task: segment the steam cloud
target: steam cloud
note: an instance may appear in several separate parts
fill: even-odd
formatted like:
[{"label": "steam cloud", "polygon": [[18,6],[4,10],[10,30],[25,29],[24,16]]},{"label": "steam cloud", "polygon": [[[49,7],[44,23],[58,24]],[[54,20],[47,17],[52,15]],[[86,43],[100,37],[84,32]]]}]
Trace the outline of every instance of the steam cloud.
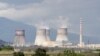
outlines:
[{"label": "steam cloud", "polygon": [[63,16],[59,16],[51,19],[42,19],[35,21],[37,22],[32,21],[35,23],[28,23],[35,26],[38,28],[47,28],[45,29],[51,28],[55,28],[53,29],[58,28],[64,27],[67,28],[69,24],[68,22],[68,18]]}]

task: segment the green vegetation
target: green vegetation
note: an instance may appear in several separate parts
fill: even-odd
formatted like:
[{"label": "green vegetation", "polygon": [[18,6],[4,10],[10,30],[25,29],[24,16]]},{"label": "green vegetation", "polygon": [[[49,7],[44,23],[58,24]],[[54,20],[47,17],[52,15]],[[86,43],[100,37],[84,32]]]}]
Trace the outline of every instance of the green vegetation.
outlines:
[{"label": "green vegetation", "polygon": [[48,56],[47,53],[46,49],[38,48],[37,50],[36,48],[35,54],[31,55],[34,56]]},{"label": "green vegetation", "polygon": [[76,56],[76,52],[75,54],[74,50],[65,50],[64,52],[64,56]]},{"label": "green vegetation", "polygon": [[65,50],[63,56],[85,56],[83,54],[79,53],[75,53],[75,51],[73,50]]},{"label": "green vegetation", "polygon": [[2,50],[1,46],[0,48],[0,52]]},{"label": "green vegetation", "polygon": [[15,52],[14,51],[13,56],[24,56],[24,53],[22,52]]},{"label": "green vegetation", "polygon": [[59,52],[54,52],[56,53],[51,52],[47,55],[48,51],[47,54],[45,49],[42,49],[40,48],[36,50],[34,55],[33,56],[86,56],[82,54],[84,53],[77,53],[73,50],[69,50],[67,49],[63,51]]},{"label": "green vegetation", "polygon": [[13,50],[13,47],[9,46],[5,46],[1,49],[4,50]]},{"label": "green vegetation", "polygon": [[96,49],[97,53],[98,51],[98,56],[100,56],[100,49]]},{"label": "green vegetation", "polygon": [[51,49],[42,48],[38,48],[34,51],[28,51],[18,52],[14,52],[12,47],[8,46],[6,46],[2,48],[1,47],[0,56],[7,56],[5,55],[10,56],[100,56],[100,49],[92,50],[88,50],[90,51],[86,50],[85,51],[79,50],[79,51],[72,49],[68,49],[56,50],[50,51]]},{"label": "green vegetation", "polygon": [[14,48],[10,46],[4,46],[0,48],[0,51],[5,50],[14,50]]}]

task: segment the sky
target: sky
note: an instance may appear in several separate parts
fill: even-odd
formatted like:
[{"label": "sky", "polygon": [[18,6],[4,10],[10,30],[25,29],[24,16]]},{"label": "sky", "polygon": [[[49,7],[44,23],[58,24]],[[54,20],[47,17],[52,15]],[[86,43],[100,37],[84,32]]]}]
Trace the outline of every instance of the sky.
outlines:
[{"label": "sky", "polygon": [[81,17],[83,20],[83,32],[85,33],[82,33],[86,36],[99,37],[100,39],[100,25],[99,27],[100,21],[100,0],[0,0],[0,17],[4,17],[8,19],[24,23],[29,25],[36,26],[36,27],[42,25],[43,25],[50,28],[58,28],[62,26],[67,26],[69,28],[69,32],[79,34],[79,22]]}]

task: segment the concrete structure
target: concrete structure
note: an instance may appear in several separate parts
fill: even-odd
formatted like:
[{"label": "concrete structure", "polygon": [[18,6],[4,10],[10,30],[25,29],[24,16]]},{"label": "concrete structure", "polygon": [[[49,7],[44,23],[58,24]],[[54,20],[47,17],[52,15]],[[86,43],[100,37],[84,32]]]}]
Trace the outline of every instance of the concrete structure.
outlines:
[{"label": "concrete structure", "polygon": [[81,48],[85,47],[84,46],[84,42],[82,41],[83,39],[83,21],[81,17],[80,20],[80,38],[78,46]]},{"label": "concrete structure", "polygon": [[57,46],[61,47],[62,46],[63,47],[68,45],[72,45],[71,44],[68,40],[68,28],[66,27],[62,27],[60,28],[59,28],[57,32],[57,36],[55,46]]},{"label": "concrete structure", "polygon": [[35,45],[42,46],[48,46],[48,41],[50,41],[49,36],[49,29],[48,29],[44,27],[40,28],[38,28],[36,34]]},{"label": "concrete structure", "polygon": [[67,34],[67,28],[59,28],[57,32],[57,36],[56,40],[57,42],[68,41]]},{"label": "concrete structure", "polygon": [[21,47],[25,45],[25,30],[16,30],[15,34],[14,45],[14,46],[19,47]]}]

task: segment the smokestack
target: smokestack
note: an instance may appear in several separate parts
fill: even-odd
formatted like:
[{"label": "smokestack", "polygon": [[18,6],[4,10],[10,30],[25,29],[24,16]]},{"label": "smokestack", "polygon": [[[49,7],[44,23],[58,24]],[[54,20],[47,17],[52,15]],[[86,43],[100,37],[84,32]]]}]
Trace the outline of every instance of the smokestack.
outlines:
[{"label": "smokestack", "polygon": [[80,38],[79,43],[79,47],[83,47],[84,46],[84,42],[82,41],[83,37],[83,21],[81,17],[80,20]]},{"label": "smokestack", "polygon": [[82,18],[80,18],[80,44],[82,44],[82,36],[83,38],[82,33],[83,35],[82,26],[83,21],[82,23]]},{"label": "smokestack", "polygon": [[35,45],[41,46],[45,45],[44,44],[47,40],[47,33],[48,35],[47,30],[46,28],[38,28],[36,34]]},{"label": "smokestack", "polygon": [[15,34],[14,45],[15,46],[20,47],[25,45],[25,30],[16,30]]},{"label": "smokestack", "polygon": [[[64,44],[66,44],[68,41],[68,35],[67,37],[68,33],[67,30],[69,29],[66,27],[62,27],[58,29],[57,34],[56,42],[59,42],[57,43],[61,45]],[[65,43],[63,43],[63,42],[64,42]],[[60,44],[60,43],[61,43],[61,44]]]}]

